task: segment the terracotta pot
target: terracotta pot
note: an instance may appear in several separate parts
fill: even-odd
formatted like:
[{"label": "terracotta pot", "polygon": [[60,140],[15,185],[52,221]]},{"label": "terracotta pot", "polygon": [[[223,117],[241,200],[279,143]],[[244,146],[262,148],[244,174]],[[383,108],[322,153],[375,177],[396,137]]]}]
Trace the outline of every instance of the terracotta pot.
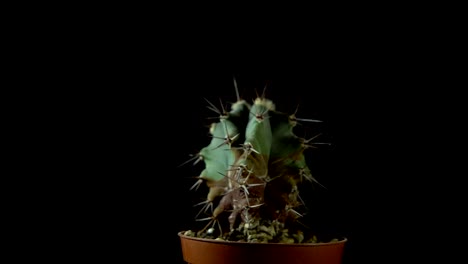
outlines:
[{"label": "terracotta pot", "polygon": [[256,264],[267,263],[271,264],[275,263],[298,264],[319,264],[341,264],[344,251],[344,246],[347,240],[346,238],[336,242],[321,243],[297,244],[271,243],[250,243],[221,241],[210,239],[197,238],[186,236],[181,232],[178,233],[181,241],[182,251],[184,261],[191,264],[241,264],[254,263]]}]

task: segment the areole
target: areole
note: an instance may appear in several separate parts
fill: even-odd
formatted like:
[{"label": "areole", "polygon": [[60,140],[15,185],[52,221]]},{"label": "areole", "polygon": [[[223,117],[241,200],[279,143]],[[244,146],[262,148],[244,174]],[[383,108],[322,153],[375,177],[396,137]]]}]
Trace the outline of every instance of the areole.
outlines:
[{"label": "areole", "polygon": [[241,264],[253,263],[257,264],[266,263],[272,264],[274,263],[297,264],[342,264],[344,249],[347,239],[343,238],[335,242],[317,243],[294,243],[290,244],[282,243],[254,243],[227,241],[191,237],[184,235],[183,231],[178,233],[180,239],[184,261],[191,264]]}]

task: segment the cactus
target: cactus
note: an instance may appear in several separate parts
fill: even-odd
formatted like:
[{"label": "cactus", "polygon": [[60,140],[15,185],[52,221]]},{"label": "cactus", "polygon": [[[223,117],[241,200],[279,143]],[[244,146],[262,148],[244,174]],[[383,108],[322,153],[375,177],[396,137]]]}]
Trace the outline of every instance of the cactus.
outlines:
[{"label": "cactus", "polygon": [[[299,194],[300,184],[309,182],[313,184],[318,182],[312,177],[303,152],[312,145],[311,141],[297,136],[293,131],[298,121],[294,114],[288,114],[278,111],[273,101],[260,95],[250,104],[237,95],[237,101],[232,104],[229,111],[220,110],[210,103],[209,107],[220,115],[218,120],[210,125],[211,142],[197,153],[195,163],[203,161],[204,167],[191,189],[200,189],[201,184],[206,184],[206,199],[200,204],[201,208],[196,217],[197,221],[207,221],[197,230],[186,231],[186,235],[220,239],[229,241],[297,243],[312,242],[315,236],[307,238],[297,222],[302,216],[300,210],[304,204]],[[206,213],[206,217],[200,216]]]}]

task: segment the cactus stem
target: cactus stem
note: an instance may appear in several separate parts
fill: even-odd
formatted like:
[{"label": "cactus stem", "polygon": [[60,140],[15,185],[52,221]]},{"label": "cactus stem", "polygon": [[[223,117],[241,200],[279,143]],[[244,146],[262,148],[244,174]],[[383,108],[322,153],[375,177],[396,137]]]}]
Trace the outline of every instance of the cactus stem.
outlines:
[{"label": "cactus stem", "polygon": [[208,238],[214,237],[255,242],[284,241],[302,241],[304,238],[290,236],[296,230],[293,222],[298,222],[304,214],[302,210],[307,208],[299,193],[300,184],[318,184],[325,189],[312,175],[305,156],[306,149],[318,147],[319,141],[325,141],[317,138],[322,134],[298,137],[293,128],[301,122],[322,122],[318,120],[296,117],[297,110],[291,115],[285,112],[277,111],[273,101],[265,97],[267,85],[263,88],[263,93],[257,96],[251,105],[240,97],[235,77],[234,84],[237,100],[228,107],[229,103],[224,102],[219,97],[219,102],[206,100],[208,109],[218,115],[218,120],[211,123],[209,130],[210,142],[195,155],[181,165],[192,162],[194,166],[202,160],[205,165],[196,182],[190,189],[198,189],[203,182],[209,190],[203,202],[197,203],[195,221],[206,221],[199,227],[203,227],[196,236]]}]

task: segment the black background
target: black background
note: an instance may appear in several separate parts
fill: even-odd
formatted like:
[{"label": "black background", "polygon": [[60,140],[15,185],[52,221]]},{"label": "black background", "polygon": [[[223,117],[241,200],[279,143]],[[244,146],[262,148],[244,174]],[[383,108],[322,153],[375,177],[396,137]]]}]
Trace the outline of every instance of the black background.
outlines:
[{"label": "black background", "polygon": [[62,76],[72,92],[63,102],[64,108],[73,110],[66,118],[73,140],[67,148],[75,152],[71,167],[75,176],[71,189],[77,190],[72,208],[73,229],[77,236],[87,239],[82,252],[101,253],[102,258],[128,259],[134,262],[159,262],[158,258],[165,257],[165,263],[183,263],[177,232],[190,228],[193,221],[194,194],[189,189],[200,170],[199,166],[179,166],[208,142],[208,117],[217,115],[208,110],[206,99],[218,105],[219,100],[232,103],[236,98],[233,81],[235,76],[241,96],[251,100],[265,89],[266,96],[274,100],[278,109],[292,113],[297,109],[297,117],[323,120],[320,125],[307,131],[305,137],[323,131],[323,140],[333,144],[312,151],[311,163],[317,179],[326,186],[312,202],[319,219],[317,223],[324,231],[345,236],[349,239],[345,253],[345,263],[360,263],[384,257],[390,259],[406,253],[395,253],[395,241],[403,252],[413,251],[412,240],[431,234],[422,230],[419,213],[426,210],[422,196],[430,174],[424,173],[421,161],[415,158],[427,145],[421,132],[438,113],[437,103],[432,104],[435,90],[426,89],[427,85],[438,84],[440,77],[427,70],[427,58],[410,45],[405,46],[355,43],[344,38],[320,40],[312,50],[301,40],[291,41],[287,47],[267,44],[283,38],[273,35],[257,45],[241,42],[226,46],[205,45],[194,41],[186,43],[182,37],[171,42],[164,38],[155,39],[137,36],[118,45],[108,40],[76,53],[69,59],[77,62],[72,71],[64,70]]},{"label": "black background", "polygon": [[205,98],[218,105],[219,100],[232,103],[236,98],[233,82],[235,76],[242,97],[250,100],[265,89],[265,94],[275,102],[278,108],[290,113],[297,111],[297,117],[317,119],[324,121],[319,125],[304,124],[306,137],[322,132],[322,140],[333,144],[311,150],[314,176],[328,188],[310,196],[316,223],[322,232],[346,236],[349,240],[346,250],[346,263],[369,258],[369,247],[376,253],[380,249],[371,241],[386,236],[398,240],[398,231],[383,222],[395,216],[390,208],[392,186],[398,185],[390,180],[393,168],[388,166],[384,154],[394,142],[389,129],[385,106],[392,97],[390,87],[375,87],[368,73],[350,72],[332,67],[328,69],[296,67],[294,71],[287,71],[287,66],[278,71],[244,71],[235,69],[220,70],[189,62],[187,67],[169,69],[149,69],[139,66],[134,69],[128,66],[109,77],[118,88],[108,87],[99,91],[86,121],[87,136],[83,139],[90,150],[84,161],[90,172],[86,177],[90,182],[86,189],[91,191],[85,218],[93,233],[93,242],[117,259],[122,258],[156,260],[162,254],[169,263],[182,263],[178,232],[191,228],[195,212],[192,206],[197,198],[189,189],[200,170],[199,166],[179,166],[208,142],[207,131],[211,120],[205,118],[217,115],[207,110]]},{"label": "black background", "polygon": [[[80,260],[108,262],[112,260],[133,263],[182,263],[178,232],[190,227],[193,220],[192,193],[188,190],[201,167],[178,166],[207,142],[207,116],[214,115],[207,108],[205,98],[217,104],[219,98],[226,102],[236,100],[232,77],[236,77],[241,95],[251,99],[266,86],[266,95],[275,101],[278,109],[293,113],[299,104],[297,117],[322,119],[323,140],[331,142],[331,146],[311,151],[315,176],[329,189],[321,191],[312,203],[320,218],[317,224],[325,230],[347,236],[349,240],[345,254],[345,263],[398,263],[402,260],[420,262],[422,257],[431,259],[442,250],[430,247],[453,238],[446,236],[459,218],[450,216],[451,211],[460,212],[457,187],[464,188],[456,180],[464,177],[453,165],[463,164],[460,143],[467,136],[457,137],[463,124],[465,79],[460,79],[463,64],[458,17],[425,10],[406,6],[364,7],[350,8],[341,6],[325,9],[296,8],[290,11],[272,12],[266,5],[257,10],[239,5],[213,11],[211,4],[202,11],[177,3],[178,7],[83,6],[24,15],[16,20],[24,23],[6,43],[11,43],[12,49],[5,50],[12,59],[4,71],[14,95],[3,99],[14,104],[4,112],[16,122],[11,128],[18,132],[19,140],[12,142],[15,148],[9,157],[27,156],[27,164],[21,159],[17,167],[20,181],[32,178],[32,190],[18,210],[28,212],[21,227],[29,237],[17,236],[30,243],[47,247],[39,253],[64,262]],[[457,230],[451,230],[454,236],[463,238]],[[243,11],[231,11],[240,6]],[[23,168],[33,170],[23,174]],[[314,128],[306,136],[317,132]]]}]

